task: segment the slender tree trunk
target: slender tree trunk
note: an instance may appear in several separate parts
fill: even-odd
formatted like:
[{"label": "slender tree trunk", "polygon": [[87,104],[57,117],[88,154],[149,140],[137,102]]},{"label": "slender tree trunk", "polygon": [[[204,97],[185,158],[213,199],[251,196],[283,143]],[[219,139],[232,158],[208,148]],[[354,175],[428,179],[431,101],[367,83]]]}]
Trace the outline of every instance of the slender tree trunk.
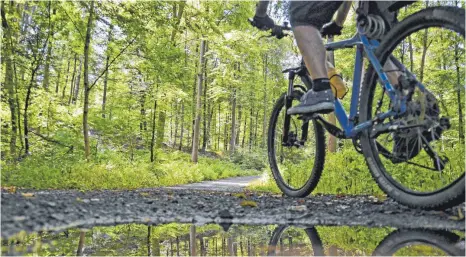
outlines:
[{"label": "slender tree trunk", "polygon": [[157,130],[157,135],[156,146],[157,148],[161,148],[164,141],[165,132],[166,114],[165,110],[161,110],[159,113],[159,122]]},{"label": "slender tree trunk", "polygon": [[460,73],[459,52],[459,47],[458,42],[455,46],[455,64],[456,68],[457,86],[457,91],[456,89],[457,97],[458,110],[459,126],[458,128],[459,132],[459,138],[460,142],[464,144],[465,134],[464,136],[463,111],[462,104],[464,103],[461,99],[461,91],[464,90],[464,86],[461,82]]},{"label": "slender tree trunk", "polygon": [[154,100],[154,106],[152,110],[152,127],[151,136],[150,153],[150,161],[153,162],[154,162],[155,158],[154,159],[154,154],[155,138],[156,124],[155,119],[156,121],[156,116],[157,100]]},{"label": "slender tree trunk", "polygon": [[246,114],[245,112],[244,119],[243,134],[241,145],[241,146],[244,150],[245,145],[245,141],[247,133],[247,119]]},{"label": "slender tree trunk", "polygon": [[193,162],[197,163],[198,159],[199,143],[199,138],[200,120],[201,100],[202,90],[203,76],[203,72],[204,54],[206,46],[206,44],[205,40],[201,40],[200,52],[199,65],[198,74],[197,93],[196,106],[195,111],[196,109],[196,116],[194,128],[193,142],[192,151],[192,159],[191,157],[192,162]]},{"label": "slender tree trunk", "polygon": [[218,122],[217,127],[218,125],[217,141],[217,150],[220,149],[220,141],[221,125],[221,103],[219,103],[218,108]]},{"label": "slender tree trunk", "polygon": [[196,251],[196,229],[195,225],[191,225],[190,230],[190,256],[197,256]]},{"label": "slender tree trunk", "polygon": [[410,59],[410,71],[414,72],[414,54],[412,42],[411,36],[408,36],[408,46],[410,57],[409,55]]},{"label": "slender tree trunk", "polygon": [[[43,86],[44,88],[47,92],[49,91],[50,77],[50,67],[53,44],[52,45],[53,40],[50,40],[48,45],[47,48],[47,53],[45,61],[44,74]],[[53,37],[53,24],[50,28],[48,37]],[[49,1],[48,3],[49,19],[49,23],[51,19],[50,10],[51,1]],[[56,11],[56,10],[54,8],[53,13],[54,15]]]},{"label": "slender tree trunk", "polygon": [[179,115],[179,109],[181,109],[177,106],[180,104],[177,102],[175,102],[175,124],[174,139],[173,148],[176,148],[177,146],[178,127]]},{"label": "slender tree trunk", "polygon": [[[81,58],[80,60],[79,69],[76,80],[75,84],[74,92],[72,100],[73,105],[74,104],[76,104],[80,90],[80,81],[82,70],[82,63],[83,65]],[[84,58],[86,58],[85,56]]]},{"label": "slender tree trunk", "polygon": [[182,150],[183,143],[184,127],[184,113],[185,105],[183,100],[181,103],[181,126],[179,147],[178,150]]},{"label": "slender tree trunk", "polygon": [[236,89],[233,89],[232,96],[232,104],[231,122],[231,131],[230,150],[230,154],[233,154],[235,151],[236,133]]},{"label": "slender tree trunk", "polygon": [[[102,118],[105,118],[106,116],[106,105],[107,99],[108,81],[108,77],[109,69],[107,68],[105,72],[104,81],[103,95],[102,102]],[[112,35],[113,25],[110,25],[108,35],[108,41],[107,48],[109,47],[111,42],[112,42]],[[108,48],[107,50],[106,63],[106,67],[108,67],[110,59],[110,52]]]},{"label": "slender tree trunk", "polygon": [[[207,59],[205,59],[204,64],[204,78],[203,101],[203,137],[202,148],[202,152],[205,152],[207,147],[207,133],[208,135],[207,126],[207,79]],[[206,45],[206,52],[208,51],[208,47]]]},{"label": "slender tree trunk", "polygon": [[235,143],[238,147],[240,144],[241,129],[242,115],[242,106],[240,103],[238,106],[238,123],[237,121],[238,127],[236,135],[236,141]]},{"label": "slender tree trunk", "polygon": [[267,87],[268,67],[268,58],[267,54],[265,54],[263,60],[263,69],[264,85],[264,89],[263,108],[263,119],[262,134],[262,138],[261,147],[265,147],[266,143],[267,133],[266,135],[267,119]]},{"label": "slender tree trunk", "polygon": [[74,66],[72,76],[70,88],[70,92],[68,101],[68,105],[70,105],[72,100],[74,90],[76,70],[77,58],[77,54],[75,54],[74,59]]},{"label": "slender tree trunk", "polygon": [[65,82],[63,86],[62,93],[62,98],[61,96],[62,102],[63,102],[65,95],[65,91],[68,83],[69,75],[70,65],[70,61],[68,58],[67,67],[65,79]]},{"label": "slender tree trunk", "polygon": [[251,102],[250,111],[250,118],[249,135],[249,151],[253,150],[252,149],[253,141],[253,136],[254,132],[253,127],[253,117],[254,119],[253,106]]},{"label": "slender tree trunk", "polygon": [[[90,91],[89,78],[89,71],[88,67],[89,63],[89,51],[91,34],[94,12],[94,1],[91,1],[87,26],[87,30],[86,35],[84,47],[84,93],[83,116],[83,129],[84,141],[85,157],[88,161],[90,158],[90,152],[89,131],[88,125],[89,103],[89,95]],[[77,82],[79,83],[79,78]],[[79,89],[79,84],[78,86]]]},{"label": "slender tree trunk", "polygon": [[[423,41],[423,45],[421,61],[420,68],[420,82],[422,83],[424,78],[424,74],[425,60],[428,48],[430,44],[428,44],[428,29],[425,29],[424,32]],[[428,6],[428,1],[426,1],[426,9]]]},{"label": "slender tree trunk", "polygon": [[83,252],[85,241],[85,233],[86,232],[82,231],[81,230],[78,244],[78,247],[76,255],[79,256],[83,256]]}]

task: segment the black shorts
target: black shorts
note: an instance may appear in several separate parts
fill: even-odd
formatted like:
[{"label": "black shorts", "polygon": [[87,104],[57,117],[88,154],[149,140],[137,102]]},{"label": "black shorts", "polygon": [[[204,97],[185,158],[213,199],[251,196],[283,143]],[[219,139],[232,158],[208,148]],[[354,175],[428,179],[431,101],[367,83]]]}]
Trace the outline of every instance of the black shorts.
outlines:
[{"label": "black shorts", "polygon": [[320,30],[324,24],[330,22],[333,16],[343,2],[344,1],[295,1],[291,0],[289,10],[290,22],[292,27],[310,25],[315,27]]}]

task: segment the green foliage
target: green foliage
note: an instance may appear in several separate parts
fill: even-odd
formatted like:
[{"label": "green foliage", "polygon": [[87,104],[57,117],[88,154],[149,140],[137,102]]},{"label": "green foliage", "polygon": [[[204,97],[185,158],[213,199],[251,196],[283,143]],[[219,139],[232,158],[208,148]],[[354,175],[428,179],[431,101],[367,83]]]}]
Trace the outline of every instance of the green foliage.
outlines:
[{"label": "green foliage", "polygon": [[82,154],[64,155],[57,154],[53,155],[31,156],[17,165],[7,165],[2,168],[2,185],[39,189],[80,189],[84,190],[101,189],[131,189],[162,186],[166,186],[232,177],[257,174],[256,170],[246,170],[226,160],[201,157],[198,164],[189,163],[190,155],[177,151],[157,151],[156,162],[151,163],[146,160],[147,152],[137,152],[132,161],[123,154],[113,151],[105,151],[92,163],[81,159]]}]

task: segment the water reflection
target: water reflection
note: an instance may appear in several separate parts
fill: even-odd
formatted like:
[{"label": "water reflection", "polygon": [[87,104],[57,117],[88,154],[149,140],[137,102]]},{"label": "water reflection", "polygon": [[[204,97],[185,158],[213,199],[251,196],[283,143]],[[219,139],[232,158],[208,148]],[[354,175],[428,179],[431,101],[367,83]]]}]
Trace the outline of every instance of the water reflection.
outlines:
[{"label": "water reflection", "polygon": [[289,226],[259,226],[233,225],[225,232],[221,226],[212,224],[199,226],[184,224],[171,223],[157,226],[133,224],[121,225],[110,227],[96,227],[88,229],[70,229],[59,233],[43,232],[29,234],[23,233],[11,238],[2,240],[2,255],[74,255],[83,256],[94,255],[175,256],[307,256],[368,255],[407,255],[414,256],[451,255],[464,256],[464,233],[457,231],[409,230],[399,230],[392,228],[342,227],[320,226],[309,228],[304,228]]}]

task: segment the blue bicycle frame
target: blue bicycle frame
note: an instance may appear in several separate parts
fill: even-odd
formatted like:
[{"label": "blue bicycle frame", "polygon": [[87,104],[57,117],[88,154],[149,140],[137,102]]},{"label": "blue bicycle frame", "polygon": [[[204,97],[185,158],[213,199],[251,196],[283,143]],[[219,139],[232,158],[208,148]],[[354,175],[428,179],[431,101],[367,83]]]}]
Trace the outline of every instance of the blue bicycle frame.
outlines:
[{"label": "blue bicycle frame", "polygon": [[[392,102],[396,103],[395,106],[399,106],[398,111],[391,110],[387,112],[377,115],[377,120],[383,120],[389,117],[402,114],[406,111],[406,100],[396,92],[394,88],[390,83],[386,74],[383,70],[383,68],[379,61],[374,54],[374,49],[380,44],[375,40],[370,40],[363,34],[358,29],[358,33],[351,39],[325,44],[326,49],[332,51],[338,49],[356,47],[356,54],[355,67],[353,77],[353,90],[351,98],[350,112],[349,117],[338,98],[335,102],[335,114],[343,130],[345,138],[352,138],[357,136],[359,132],[372,126],[373,121],[367,121],[355,125],[358,111],[360,90],[361,87],[364,63],[363,54],[365,53],[367,57],[377,73],[380,80]],[[418,82],[418,87],[423,91],[425,90],[424,86]]]}]

